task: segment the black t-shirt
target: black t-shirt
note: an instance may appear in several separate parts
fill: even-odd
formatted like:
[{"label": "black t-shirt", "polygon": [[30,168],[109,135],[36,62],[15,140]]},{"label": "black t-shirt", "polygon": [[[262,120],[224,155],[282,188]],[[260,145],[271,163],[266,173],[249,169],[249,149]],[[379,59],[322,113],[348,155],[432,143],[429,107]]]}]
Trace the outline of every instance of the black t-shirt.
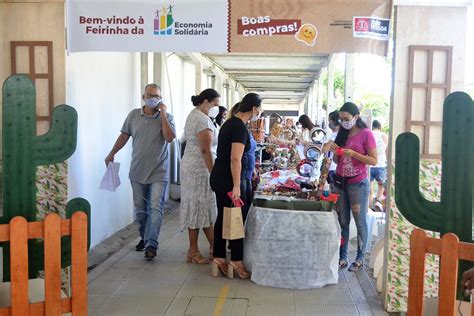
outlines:
[{"label": "black t-shirt", "polygon": [[236,117],[232,117],[223,124],[219,132],[218,140],[217,155],[213,169],[211,173],[211,186],[214,191],[231,191],[233,187],[233,183],[230,163],[231,161],[231,153],[232,143],[241,143],[245,145],[244,152],[248,151],[250,147],[250,141],[247,128],[241,119]]}]

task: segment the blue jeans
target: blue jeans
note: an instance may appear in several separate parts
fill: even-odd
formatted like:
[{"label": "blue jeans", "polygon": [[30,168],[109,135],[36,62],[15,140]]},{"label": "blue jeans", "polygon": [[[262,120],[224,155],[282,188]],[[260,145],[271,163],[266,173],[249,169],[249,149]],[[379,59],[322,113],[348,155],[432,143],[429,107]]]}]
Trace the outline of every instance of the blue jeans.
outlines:
[{"label": "blue jeans", "polygon": [[386,182],[387,172],[387,168],[381,167],[371,167],[370,170],[370,182],[373,182],[375,179],[378,183],[383,184]]},{"label": "blue jeans", "polygon": [[368,201],[370,190],[369,180],[365,179],[360,182],[352,184],[347,184],[347,189],[344,191],[337,190],[340,195],[337,204],[337,212],[342,234],[342,244],[340,248],[340,260],[348,260],[349,226],[350,228],[351,210],[357,227],[357,252],[356,261],[363,261],[366,249],[368,237],[367,212],[368,210]]},{"label": "blue jeans", "polygon": [[165,200],[165,193],[168,182],[159,182],[148,184],[142,184],[137,182],[131,181],[133,193],[134,208],[136,219],[139,225],[139,232],[141,239],[145,241],[145,247],[151,246],[156,249],[158,248],[158,238],[162,224],[163,214],[163,208]]}]

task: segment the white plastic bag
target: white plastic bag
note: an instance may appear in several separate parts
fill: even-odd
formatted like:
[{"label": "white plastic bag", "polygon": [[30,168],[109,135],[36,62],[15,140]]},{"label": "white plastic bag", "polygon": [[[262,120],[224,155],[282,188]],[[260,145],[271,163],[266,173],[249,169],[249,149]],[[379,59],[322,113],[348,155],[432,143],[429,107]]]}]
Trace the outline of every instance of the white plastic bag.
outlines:
[{"label": "white plastic bag", "polygon": [[100,186],[101,191],[102,190],[115,191],[119,186],[121,184],[119,176],[120,163],[116,162],[110,162],[107,167],[106,171],[103,177]]}]

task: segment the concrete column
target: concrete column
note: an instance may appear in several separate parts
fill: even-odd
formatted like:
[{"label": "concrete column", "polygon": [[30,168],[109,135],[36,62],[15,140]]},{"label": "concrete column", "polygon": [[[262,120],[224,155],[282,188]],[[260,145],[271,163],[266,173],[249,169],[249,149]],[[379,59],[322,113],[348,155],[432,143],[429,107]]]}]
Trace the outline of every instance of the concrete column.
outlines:
[{"label": "concrete column", "polygon": [[215,75],[211,75],[211,88],[215,90],[216,90],[216,77]]},{"label": "concrete column", "polygon": [[318,94],[317,92],[318,98],[318,105],[317,110],[319,113],[319,109],[322,108],[323,102],[323,97],[325,92],[327,92],[328,91],[324,91],[324,87],[322,77],[321,79],[321,75],[320,78],[319,77],[317,85]]},{"label": "concrete column", "polygon": [[202,89],[205,85],[206,84],[205,80],[208,79],[204,76],[203,69],[202,57],[198,54],[193,53],[189,53],[187,54],[192,61],[195,67],[195,94],[199,94],[203,89]]},{"label": "concrete column", "polygon": [[148,83],[148,53],[141,53],[140,56],[140,73],[141,91]]},{"label": "concrete column", "polygon": [[[222,95],[224,95],[223,88],[223,80],[221,75],[218,71],[214,71],[215,77],[215,90],[216,90]],[[224,101],[223,99],[222,101]]]},{"label": "concrete column", "polygon": [[[304,98],[300,104],[298,111],[299,111],[299,115],[306,114],[308,114],[308,109],[309,95],[307,94]],[[313,118],[310,117],[310,118],[313,122]]]},{"label": "concrete column", "polygon": [[239,85],[239,100],[237,101],[240,101],[247,93],[243,86],[241,85]]},{"label": "concrete column", "polygon": [[204,77],[202,62],[198,61],[200,62],[195,62],[195,94],[198,95],[202,90],[202,88],[204,84],[204,80],[206,80],[205,75]]},{"label": "concrete column", "polygon": [[154,53],[153,56],[153,82],[157,84],[164,89],[165,82],[166,60],[166,53]]},{"label": "concrete column", "polygon": [[[328,101],[327,107],[328,111],[335,107],[334,100],[334,78],[335,64],[334,66],[335,55],[331,55],[328,65],[327,70],[328,87],[327,88],[327,103]],[[322,103],[321,101],[321,105],[322,107]]]},{"label": "concrete column", "polygon": [[226,101],[228,109],[231,109],[233,105],[232,103],[231,96],[230,87],[230,83],[228,79],[224,84],[224,87],[226,91]]},{"label": "concrete column", "polygon": [[132,83],[132,90],[133,92],[132,97],[132,101],[131,105],[133,105],[132,108],[137,104],[141,104],[142,92],[143,87],[139,85],[141,85],[141,60],[140,53],[133,53],[132,58],[132,74],[133,78]]},{"label": "concrete column", "polygon": [[313,121],[314,119],[314,118],[311,113],[312,107],[313,106],[312,103],[313,100],[312,95],[312,89],[311,85],[308,89],[305,100],[303,111],[300,111],[300,114],[305,114],[309,116]]},{"label": "concrete column", "polygon": [[354,54],[346,54],[345,65],[345,71],[344,92],[344,101],[347,102],[353,102],[353,94],[354,72],[354,64],[355,58]]},{"label": "concrete column", "polygon": [[310,116],[317,119],[318,114],[317,111],[318,105],[319,107],[318,100],[318,92],[317,81],[315,80],[312,85],[311,88],[312,94],[311,103],[309,108]]},{"label": "concrete column", "polygon": [[231,88],[230,86],[231,91],[230,89],[230,96],[231,94],[230,100],[231,100],[230,104],[232,104],[232,107],[236,102],[235,101],[237,97],[237,94],[235,90],[234,86],[233,84]]},{"label": "concrete column", "polygon": [[237,95],[235,86],[235,82],[232,81],[229,87],[230,89],[230,95],[231,93],[230,101],[231,99],[230,103],[232,107],[236,102],[235,99],[236,101],[236,95]]}]

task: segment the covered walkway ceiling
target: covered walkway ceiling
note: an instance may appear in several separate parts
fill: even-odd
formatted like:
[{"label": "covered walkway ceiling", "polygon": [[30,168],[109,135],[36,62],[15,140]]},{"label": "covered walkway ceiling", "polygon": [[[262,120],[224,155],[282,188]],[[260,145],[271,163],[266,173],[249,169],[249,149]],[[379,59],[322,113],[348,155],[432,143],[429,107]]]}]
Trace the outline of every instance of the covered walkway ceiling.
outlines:
[{"label": "covered walkway ceiling", "polygon": [[308,89],[312,84],[314,80],[318,78],[322,68],[326,66],[329,58],[329,54],[307,55],[267,54],[243,54],[232,53],[228,54],[204,54],[245,88],[250,91],[259,93],[265,100],[266,104],[283,104],[294,107],[300,104],[303,100]]}]

